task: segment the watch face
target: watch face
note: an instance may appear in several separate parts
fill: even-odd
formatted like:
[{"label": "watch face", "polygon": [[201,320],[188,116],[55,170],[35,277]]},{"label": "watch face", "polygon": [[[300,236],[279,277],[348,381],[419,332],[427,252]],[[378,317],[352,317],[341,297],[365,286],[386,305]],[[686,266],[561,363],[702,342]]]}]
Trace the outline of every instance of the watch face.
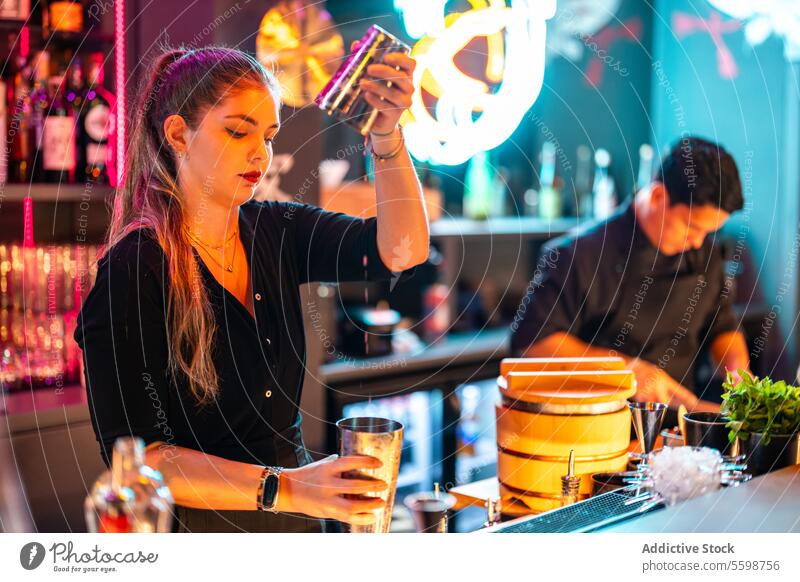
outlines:
[{"label": "watch face", "polygon": [[274,506],[279,484],[279,476],[272,474],[268,474],[265,480],[262,498],[262,507],[269,509]]}]

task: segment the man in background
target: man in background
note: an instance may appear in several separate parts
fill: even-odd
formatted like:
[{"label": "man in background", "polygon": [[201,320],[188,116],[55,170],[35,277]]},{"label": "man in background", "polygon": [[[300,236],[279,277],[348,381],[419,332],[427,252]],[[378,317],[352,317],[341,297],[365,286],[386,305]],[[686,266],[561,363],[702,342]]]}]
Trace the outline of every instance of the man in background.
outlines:
[{"label": "man in background", "polygon": [[732,214],[743,207],[742,189],[736,165],[731,155],[717,144],[693,136],[679,141],[663,158],[650,185],[637,193],[632,201],[619,208],[612,217],[549,242],[542,250],[548,264],[538,271],[520,308],[522,315],[512,326],[512,353],[523,357],[569,357],[622,356],[638,380],[637,400],[664,402],[674,409],[683,404],[690,410],[719,410],[719,404],[705,400],[693,390],[695,367],[701,345],[708,345],[718,373],[750,368],[748,349],[733,312],[730,281],[724,276],[722,255],[717,240],[718,232]]}]

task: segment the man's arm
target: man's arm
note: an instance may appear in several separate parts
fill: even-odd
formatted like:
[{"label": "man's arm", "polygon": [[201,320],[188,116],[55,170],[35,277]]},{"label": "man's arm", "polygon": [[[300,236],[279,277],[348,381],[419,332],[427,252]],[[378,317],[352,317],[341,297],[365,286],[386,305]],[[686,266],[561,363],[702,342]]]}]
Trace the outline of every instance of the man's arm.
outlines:
[{"label": "man's arm", "polygon": [[722,333],[716,336],[710,345],[710,352],[718,370],[724,375],[724,371],[731,371],[737,379],[738,377],[738,370],[742,369],[749,372],[749,352],[744,335],[738,331],[731,331]]},{"label": "man's arm", "polygon": [[716,260],[712,264],[712,274],[722,282],[719,295],[715,300],[715,309],[709,314],[703,338],[710,338],[709,351],[716,367],[715,374],[724,378],[726,370],[731,371],[738,380],[738,370],[743,369],[749,372],[750,359],[745,337],[741,330],[740,324],[734,309],[735,283],[731,274],[725,272],[721,258],[721,254],[716,254],[711,256]]},{"label": "man's arm", "polygon": [[[518,313],[522,314],[512,325],[511,349],[513,354],[518,354],[523,357],[604,357],[620,355],[612,350],[587,344],[568,331],[581,329],[584,322],[602,314],[587,298],[590,294],[593,266],[597,260],[591,245],[578,249],[578,242],[544,246],[532,281]],[[633,371],[637,379],[636,400],[663,402],[675,407],[684,404],[689,410],[718,410],[718,405],[700,400],[689,390],[676,382],[661,369],[640,359],[623,356],[629,369]],[[583,270],[580,265],[579,256],[583,262]]]},{"label": "man's arm", "polygon": [[640,401],[652,401],[663,402],[674,408],[684,405],[690,411],[719,411],[719,405],[712,402],[701,400],[690,390],[677,382],[659,367],[638,358],[633,358],[607,348],[593,346],[566,332],[556,332],[531,345],[523,357],[602,357],[617,356],[625,360],[627,368],[635,373],[637,380],[637,392],[633,399]]},{"label": "man's arm", "polygon": [[[523,356],[524,357],[548,358],[549,357],[605,357],[618,355],[612,351],[606,348],[598,347],[593,346],[584,342],[575,336],[566,332],[556,332],[547,336],[530,346]],[[627,360],[625,356],[620,356]]]}]

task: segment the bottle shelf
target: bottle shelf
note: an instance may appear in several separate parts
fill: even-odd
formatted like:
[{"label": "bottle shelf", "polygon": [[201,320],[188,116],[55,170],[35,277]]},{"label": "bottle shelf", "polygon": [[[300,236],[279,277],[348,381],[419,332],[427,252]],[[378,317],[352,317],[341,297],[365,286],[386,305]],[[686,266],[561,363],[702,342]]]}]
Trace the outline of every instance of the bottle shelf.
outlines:
[{"label": "bottle shelf", "polygon": [[14,30],[21,29],[23,26],[27,26],[30,31],[41,35],[42,28],[41,24],[31,24],[29,19],[24,20],[1,17],[0,20],[0,29],[5,30]]},{"label": "bottle shelf", "polygon": [[100,184],[70,184],[36,183],[25,184],[13,183],[8,183],[0,187],[0,201],[21,201],[29,194],[34,201],[63,202],[74,202],[89,201],[105,199],[113,193],[114,188],[108,185]]},{"label": "bottle shelf", "polygon": [[477,220],[465,218],[444,218],[432,223],[430,227],[430,234],[433,239],[458,239],[482,237],[499,237],[529,239],[534,238],[549,238],[563,234],[579,224],[583,219],[571,217],[552,219],[522,216],[523,217],[504,217],[490,218],[486,220]]}]

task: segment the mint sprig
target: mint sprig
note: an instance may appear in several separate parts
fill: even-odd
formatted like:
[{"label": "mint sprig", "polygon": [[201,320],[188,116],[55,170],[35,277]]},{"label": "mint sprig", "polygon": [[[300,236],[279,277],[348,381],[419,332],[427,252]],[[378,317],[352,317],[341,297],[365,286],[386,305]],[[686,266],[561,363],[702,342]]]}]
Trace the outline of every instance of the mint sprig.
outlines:
[{"label": "mint sprig", "polygon": [[781,381],[776,382],[767,377],[759,378],[741,369],[737,371],[742,381],[736,382],[729,371],[723,386],[726,390],[722,397],[723,401],[721,409],[722,414],[730,419],[726,426],[729,430],[729,440],[732,444],[737,437],[746,440],[753,433],[763,433],[762,444],[768,445],[773,435],[791,434],[800,431],[800,388]]}]

